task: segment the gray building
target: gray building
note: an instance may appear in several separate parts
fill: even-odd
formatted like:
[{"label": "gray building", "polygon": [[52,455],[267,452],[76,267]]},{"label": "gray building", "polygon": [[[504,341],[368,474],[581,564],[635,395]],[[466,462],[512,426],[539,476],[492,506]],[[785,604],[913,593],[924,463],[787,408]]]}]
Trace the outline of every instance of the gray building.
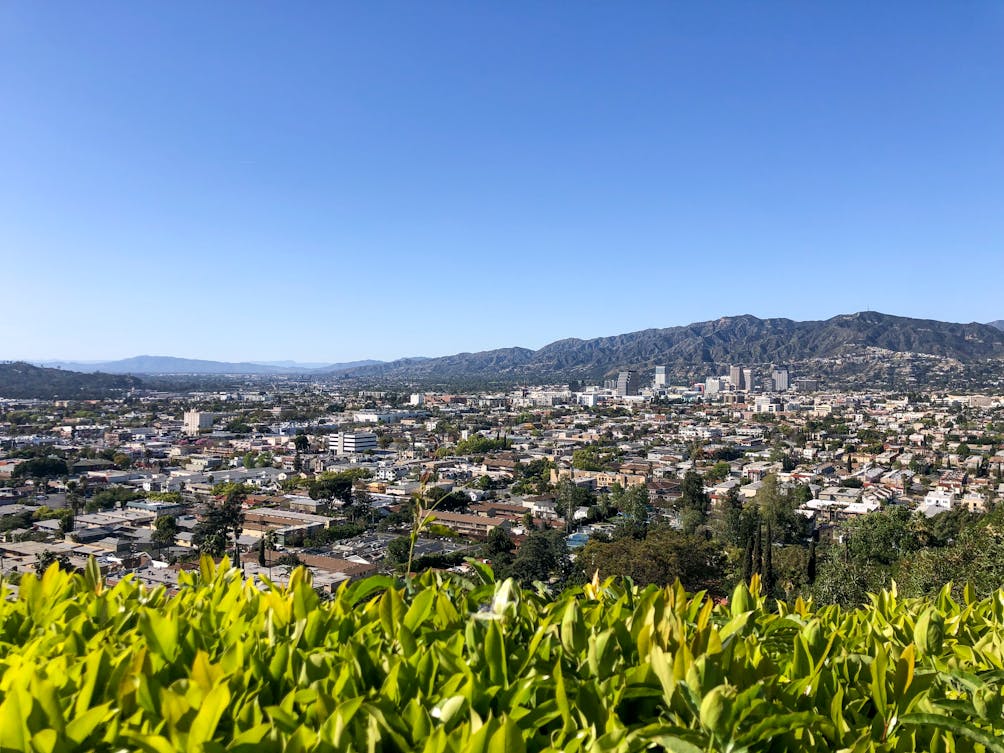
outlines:
[{"label": "gray building", "polygon": [[743,366],[734,365],[730,366],[729,377],[729,382],[733,390],[739,391],[745,389]]},{"label": "gray building", "polygon": [[619,372],[616,389],[618,395],[622,396],[637,395],[639,388],[637,371],[628,370]]}]

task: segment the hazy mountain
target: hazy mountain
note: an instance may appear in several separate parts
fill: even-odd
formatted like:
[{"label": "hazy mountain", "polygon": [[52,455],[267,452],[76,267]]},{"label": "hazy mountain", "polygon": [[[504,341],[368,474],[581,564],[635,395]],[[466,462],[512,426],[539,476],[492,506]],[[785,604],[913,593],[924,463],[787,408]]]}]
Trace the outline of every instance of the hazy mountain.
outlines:
[{"label": "hazy mountain", "polygon": [[159,374],[254,375],[307,374],[317,370],[332,371],[369,366],[381,363],[375,360],[364,360],[331,364],[307,364],[290,361],[264,362],[222,362],[206,360],[144,355],[115,361],[95,362],[45,361],[38,365],[64,368],[87,373],[98,372],[117,374]]},{"label": "hazy mountain", "polygon": [[314,371],[331,372],[363,367],[380,365],[385,362],[378,360],[362,360],[340,363],[328,364],[315,368]]},{"label": "hazy mountain", "polygon": [[994,320],[994,321],[987,323],[987,325],[1004,331],[1004,320]]},{"label": "hazy mountain", "polygon": [[960,324],[893,316],[874,312],[861,312],[819,321],[798,322],[788,319],[761,319],[748,315],[586,340],[576,339],[559,340],[536,351],[518,347],[421,360],[407,359],[342,372],[347,376],[407,378],[545,378],[550,377],[597,378],[623,368],[646,368],[661,364],[678,371],[700,367],[709,374],[731,363],[758,364],[863,354],[867,348],[950,357],[965,363],[993,357],[1004,357],[1004,331],[984,324]]},{"label": "hazy mountain", "polygon": [[0,397],[13,398],[57,399],[95,399],[107,397],[126,390],[144,386],[140,379],[132,376],[103,374],[88,374],[52,368],[39,367],[23,362],[0,363]]},{"label": "hazy mountain", "polygon": [[143,355],[114,361],[95,363],[74,363],[70,362],[60,365],[83,372],[100,372],[116,374],[233,374],[238,375],[300,373],[305,370],[265,365],[248,362],[232,363],[161,356]]}]

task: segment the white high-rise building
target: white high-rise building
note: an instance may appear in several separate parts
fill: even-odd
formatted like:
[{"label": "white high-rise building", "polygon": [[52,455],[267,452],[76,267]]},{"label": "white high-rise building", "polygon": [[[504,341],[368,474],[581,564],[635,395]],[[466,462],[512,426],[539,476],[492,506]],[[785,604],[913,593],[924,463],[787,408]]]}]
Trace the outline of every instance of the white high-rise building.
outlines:
[{"label": "white high-rise building", "polygon": [[706,379],[704,391],[705,395],[712,395],[720,393],[723,389],[723,383],[727,384],[727,380],[725,380],[720,377],[710,377]]},{"label": "white high-rise building", "polygon": [[789,388],[789,372],[787,366],[775,366],[772,371],[772,384],[774,391],[781,392],[786,392]]},{"label": "white high-rise building", "polygon": [[666,366],[656,366],[655,369],[654,384],[656,388],[665,387],[667,383]]}]

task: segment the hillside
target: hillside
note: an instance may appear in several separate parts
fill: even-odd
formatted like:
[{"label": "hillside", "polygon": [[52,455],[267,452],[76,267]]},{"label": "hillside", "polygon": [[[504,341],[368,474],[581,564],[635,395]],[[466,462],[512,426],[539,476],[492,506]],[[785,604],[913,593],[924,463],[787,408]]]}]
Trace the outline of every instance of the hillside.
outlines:
[{"label": "hillside", "polygon": [[22,362],[0,363],[0,397],[44,399],[96,399],[111,396],[129,389],[143,387],[142,381],[132,376],[103,374],[87,374],[59,369],[38,367]]},{"label": "hillside", "polygon": [[1004,331],[980,323],[960,324],[893,316],[876,312],[862,312],[819,321],[799,322],[784,318],[762,319],[749,315],[730,317],[678,327],[655,329],[587,340],[575,339],[560,340],[535,351],[522,348],[510,348],[414,361],[410,359],[340,372],[345,376],[413,378],[599,378],[620,369],[666,365],[672,371],[689,371],[700,365],[708,374],[725,368],[729,363],[758,364],[860,355],[871,347],[899,353],[928,354],[967,363],[1004,356]]}]

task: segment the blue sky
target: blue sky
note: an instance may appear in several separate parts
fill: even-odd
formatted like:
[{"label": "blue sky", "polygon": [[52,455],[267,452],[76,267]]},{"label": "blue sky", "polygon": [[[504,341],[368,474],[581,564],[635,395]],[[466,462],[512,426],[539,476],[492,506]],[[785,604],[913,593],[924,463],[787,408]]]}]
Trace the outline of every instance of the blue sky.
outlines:
[{"label": "blue sky", "polygon": [[388,3],[6,3],[0,4],[0,266],[3,276],[0,358],[116,358],[145,353],[228,360],[291,359],[323,361],[443,354],[671,326],[733,314],[815,319],[866,309],[955,321],[1004,319],[1004,301],[996,288],[1004,270],[1004,9],[1000,2],[936,3]]}]

